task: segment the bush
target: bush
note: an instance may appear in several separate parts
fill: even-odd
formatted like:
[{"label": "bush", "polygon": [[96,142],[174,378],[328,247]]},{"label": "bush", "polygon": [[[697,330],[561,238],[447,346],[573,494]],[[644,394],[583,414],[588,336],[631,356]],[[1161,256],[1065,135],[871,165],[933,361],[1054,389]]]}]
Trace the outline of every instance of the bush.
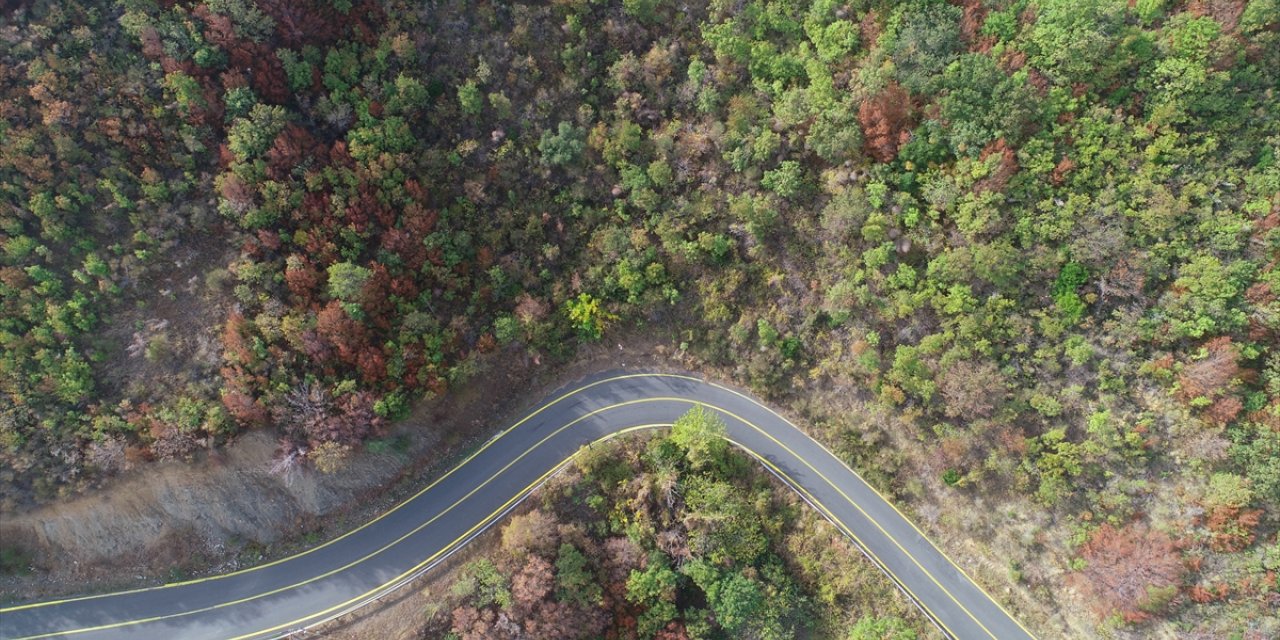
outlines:
[{"label": "bush", "polygon": [[26,575],[30,573],[32,569],[31,564],[31,558],[22,548],[6,545],[0,547],[0,574],[9,575]]},{"label": "bush", "polygon": [[544,131],[541,137],[538,147],[543,163],[549,166],[558,166],[576,163],[585,148],[585,134],[584,130],[569,123],[561,121],[558,126],[556,132]]},{"label": "bush", "polygon": [[457,93],[459,104],[463,113],[472,116],[476,116],[483,112],[484,104],[484,95],[474,80],[469,79],[458,86]]},{"label": "bush", "polygon": [[601,338],[604,330],[609,323],[618,318],[604,309],[602,301],[585,292],[565,302],[565,310],[572,325],[582,337],[591,340],[597,340]]},{"label": "bush", "polygon": [[803,170],[799,162],[793,161],[785,161],[776,169],[765,172],[761,181],[761,185],[783,198],[790,198],[800,193],[803,187]]}]

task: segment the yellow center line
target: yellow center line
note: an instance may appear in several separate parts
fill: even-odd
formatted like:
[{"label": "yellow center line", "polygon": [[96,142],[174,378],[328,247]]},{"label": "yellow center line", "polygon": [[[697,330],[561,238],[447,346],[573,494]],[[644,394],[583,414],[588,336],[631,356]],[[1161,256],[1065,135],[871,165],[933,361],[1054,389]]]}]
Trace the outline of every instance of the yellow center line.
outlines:
[{"label": "yellow center line", "polygon": [[[309,615],[305,617],[267,629],[262,630],[236,637],[230,640],[244,640],[288,628],[298,626],[306,621],[314,619],[344,608],[358,601],[366,599],[376,593],[382,591],[385,587],[398,581],[411,574],[427,564],[431,559],[422,563],[388,582],[357,597],[329,608],[323,611]],[[942,585],[938,581],[930,572],[926,569],[904,548],[895,540],[872,518],[867,514],[843,492],[839,492],[852,504],[869,520],[888,538],[895,543],[898,547],[925,575],[963,611],[977,622],[980,627],[989,634],[993,638],[997,638],[981,622]],[[722,412],[737,419],[752,428],[764,433],[761,429],[752,423],[743,419],[735,414],[714,405],[686,398],[670,397],[654,397],[629,401],[619,404],[622,405],[638,404],[648,402],[658,402],[662,401],[686,403],[693,405],[702,405]],[[959,638],[942,620],[940,616],[931,610],[925,602],[908,587],[903,582],[902,585],[908,593],[921,607],[925,609],[928,615],[936,620],[954,637]],[[860,539],[849,529],[847,525],[843,525],[841,528],[871,555],[874,557],[874,553],[862,543]],[[560,468],[564,463],[562,462],[530,486],[531,487],[541,482],[552,473]],[[783,445],[774,438],[769,438],[789,453],[799,459],[801,458],[792,450]],[[829,484],[832,484],[830,480],[814,469],[815,473]],[[579,452],[575,452],[566,458],[565,462],[574,458]],[[615,435],[619,435],[623,432],[620,431],[600,439],[602,440]],[[612,405],[597,411],[602,411],[613,408],[620,405]],[[495,514],[501,511],[506,505],[489,516],[491,518]],[[457,544],[458,540],[456,540],[449,545]],[[627,430],[635,430],[639,428],[634,427]],[[777,468],[773,464],[769,464],[770,467]],[[757,453],[756,457],[763,459]],[[805,464],[812,469],[813,466]],[[680,376],[670,376],[673,377],[682,377]],[[825,507],[821,510],[826,511]],[[833,516],[827,511],[829,515]],[[697,380],[692,378],[688,379]]]},{"label": "yellow center line", "polygon": [[[322,611],[283,624],[235,637],[228,640],[245,640],[300,625],[305,622],[343,609],[354,603],[367,600],[384,590],[387,586],[401,581],[427,566],[436,558],[465,539],[488,522],[520,499],[527,496],[535,488],[578,456],[583,448],[579,449],[549,470],[508,501],[466,532],[422,562],[385,583],[356,597]],[[586,446],[591,446],[631,432],[672,426],[668,423],[664,424],[638,425],[625,428],[605,435],[591,442]]]},{"label": "yellow center line", "polygon": [[261,570],[300,558],[336,543],[369,527],[407,505],[443,481],[514,430],[559,402],[588,389],[603,384],[631,378],[648,377],[655,374],[638,373],[614,376],[575,388],[544,404],[492,438],[444,474],[408,498],[378,516],[343,534],[306,550],[262,564],[222,574],[153,586],[106,593],[74,597],[0,608],[0,613],[5,613],[95,599],[127,595],[219,580]]},{"label": "yellow center line", "polygon": [[770,413],[787,425],[810,438],[825,452],[860,480],[903,519],[930,547],[992,602],[1029,637],[1035,640],[1036,636],[1029,630],[977,581],[976,581],[925,535],[914,522],[899,510],[896,505],[880,492],[875,486],[863,479],[861,475],[847,464],[820,441],[810,436],[784,416],[768,406],[745,394],[731,388],[709,381],[705,381],[689,376],[657,373],[652,375],[660,377],[670,377],[697,381],[722,390],[744,399]]},{"label": "yellow center line", "polygon": [[[555,430],[527,449],[480,484],[439,513],[393,541],[376,550],[342,566],[299,582],[235,600],[180,612],[89,627],[23,637],[15,640],[33,640],[37,638],[49,638],[118,628],[152,622],[162,621],[220,609],[267,597],[327,578],[364,562],[403,541],[447,514],[550,439],[576,424],[604,412],[629,405],[661,400],[684,400],[676,398],[646,398],[617,403],[600,408],[578,417]],[[303,620],[325,613],[308,615]],[[374,590],[386,587],[387,582]]]},{"label": "yellow center line", "polygon": [[[526,450],[446,509],[396,540],[365,556],[339,568],[296,584],[230,602],[185,612],[88,628],[31,636],[19,640],[60,636],[119,627],[179,617],[230,606],[271,595],[319,580],[359,564],[401,542],[446,514],[557,434],[597,414],[627,405],[666,401],[708,406],[734,418],[759,432],[800,461],[839,493],[891,541],[944,593],[990,635],[995,636],[907,550],[843,490],[794,451],[756,425],[731,412],[711,404],[680,397],[652,397],[612,404],[585,414],[563,425]],[[328,542],[301,553],[260,566],[222,575],[142,589],[1,609],[5,612],[80,600],[126,594],[215,580],[260,569],[302,556],[334,543],[371,525],[416,499],[460,469],[503,437],[553,405],[582,391],[601,384],[629,378],[662,377],[685,380],[714,387],[740,397],[764,409],[807,438],[803,431],[775,411],[738,391],[693,377],[676,374],[650,373],[616,376],[582,386],[545,404],[493,438],[448,472],[408,499],[360,527]],[[580,449],[567,457],[466,532],[408,571],[358,597],[287,623],[241,636],[233,640],[255,637],[315,619],[367,599],[435,561],[441,555],[463,543],[479,529],[490,526],[493,520],[577,456]],[[730,440],[779,474],[821,512],[856,543],[937,622],[947,627],[937,615],[875,557],[858,536],[806,490],[762,456],[740,444]],[[630,426],[598,438],[592,445],[635,430],[669,426],[669,424]],[[911,526],[924,540],[929,539],[872,485],[862,481]],[[974,581],[974,585],[1030,636],[1035,637]],[[824,451],[859,479],[859,475],[819,442]],[[934,550],[962,575],[969,576],[931,543]]]},{"label": "yellow center line", "polygon": [[927,569],[895,537],[888,533],[878,521],[870,515],[835,483],[806,460],[762,428],[734,413],[714,405],[699,402],[699,404],[715,409],[739,421],[760,433],[801,462],[836,491],[883,534],[889,540],[926,576],[982,629],[995,640],[1000,640],[968,608]]},{"label": "yellow center line", "polygon": [[797,481],[763,455],[743,444],[729,438],[724,438],[730,443],[738,447],[753,457],[779,478],[794,491],[801,495],[802,499],[847,537],[852,539],[863,555],[887,577],[943,632],[953,638],[959,638],[944,621],[928,608],[916,594],[884,565],[857,534]]}]

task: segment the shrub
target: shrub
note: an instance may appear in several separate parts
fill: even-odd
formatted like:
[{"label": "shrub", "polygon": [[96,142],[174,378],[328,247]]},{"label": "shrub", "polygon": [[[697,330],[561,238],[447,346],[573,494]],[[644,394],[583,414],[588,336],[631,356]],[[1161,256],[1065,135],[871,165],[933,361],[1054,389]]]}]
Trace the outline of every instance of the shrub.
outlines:
[{"label": "shrub", "polygon": [[558,126],[556,132],[544,131],[540,140],[538,147],[543,163],[550,166],[558,166],[571,164],[576,162],[585,148],[585,134],[584,130],[569,123],[561,121]]}]

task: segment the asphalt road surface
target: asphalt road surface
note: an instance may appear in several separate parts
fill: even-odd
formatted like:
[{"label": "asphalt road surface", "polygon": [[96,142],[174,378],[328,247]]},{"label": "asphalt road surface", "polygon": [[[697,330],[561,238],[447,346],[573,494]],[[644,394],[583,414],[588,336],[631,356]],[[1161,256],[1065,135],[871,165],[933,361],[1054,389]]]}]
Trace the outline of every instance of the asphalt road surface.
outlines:
[{"label": "asphalt road surface", "polygon": [[443,477],[392,510],[349,533],[298,555],[239,572],[151,588],[0,608],[0,637],[8,639],[59,637],[94,640],[111,638],[254,639],[282,636],[326,621],[370,602],[423,573],[497,521],[585,445],[636,430],[668,426],[697,403],[718,412],[726,422],[728,439],[755,457],[850,537],[951,637],[962,639],[1025,639],[1034,637],[933,545],[907,519],[839,459],[784,418],[744,393],[690,376],[616,371],[596,375],[554,394]]}]

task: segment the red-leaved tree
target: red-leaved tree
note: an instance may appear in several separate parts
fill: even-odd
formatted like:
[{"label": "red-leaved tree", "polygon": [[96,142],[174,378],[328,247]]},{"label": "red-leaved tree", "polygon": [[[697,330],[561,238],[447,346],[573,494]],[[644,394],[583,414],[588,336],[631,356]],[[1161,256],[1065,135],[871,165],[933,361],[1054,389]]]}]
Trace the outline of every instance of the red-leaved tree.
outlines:
[{"label": "red-leaved tree", "polygon": [[1173,541],[1167,534],[1153,530],[1142,524],[1131,524],[1118,529],[1107,523],[1092,533],[1082,550],[1082,557],[1088,564],[1073,577],[1074,583],[1086,596],[1094,612],[1102,619],[1117,614],[1130,623],[1146,620],[1175,593],[1184,572],[1184,566]]},{"label": "red-leaved tree", "polygon": [[891,162],[896,158],[900,146],[908,140],[912,126],[910,96],[906,90],[896,83],[891,82],[881,93],[864,101],[859,107],[858,118],[863,130],[866,150],[872,157],[881,162]]}]

